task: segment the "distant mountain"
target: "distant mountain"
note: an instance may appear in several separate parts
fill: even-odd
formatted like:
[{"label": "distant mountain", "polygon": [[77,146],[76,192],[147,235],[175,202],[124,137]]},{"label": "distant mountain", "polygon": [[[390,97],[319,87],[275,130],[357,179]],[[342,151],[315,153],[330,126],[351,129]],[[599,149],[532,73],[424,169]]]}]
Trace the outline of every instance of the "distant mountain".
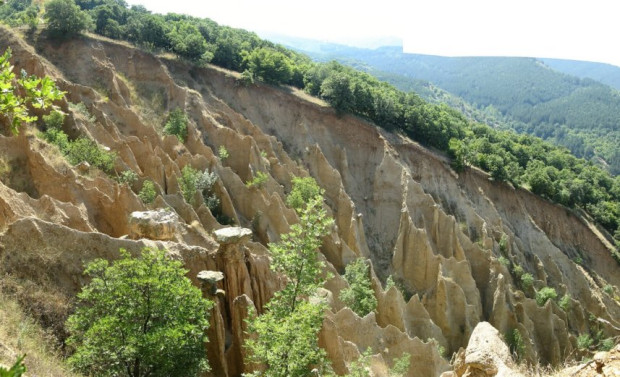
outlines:
[{"label": "distant mountain", "polygon": [[553,69],[564,73],[582,78],[590,78],[612,87],[616,89],[620,90],[620,67],[608,64],[582,61],[555,59],[549,59],[545,58],[540,60]]},{"label": "distant mountain", "polygon": [[[620,92],[608,85],[596,80],[567,74],[550,67],[561,62],[529,58],[505,57],[460,57],[456,58],[404,53],[401,46],[381,47],[373,50],[326,43],[315,45],[311,51],[302,50],[318,61],[336,60],[367,71],[403,90],[413,91],[430,100],[437,99],[437,90],[429,91],[427,81],[461,99],[475,109],[473,118],[479,120],[498,119],[496,126],[508,127],[517,131],[535,135],[567,147],[577,156],[592,159],[609,169],[614,174],[620,174]],[[603,72],[607,65],[596,63],[573,64],[565,63],[563,67],[582,67],[582,72]],[[459,103],[456,99],[442,94],[448,104]],[[599,68],[588,71],[586,64]],[[289,46],[296,48],[293,41],[289,41]],[[468,107],[463,104],[455,107]]]}]

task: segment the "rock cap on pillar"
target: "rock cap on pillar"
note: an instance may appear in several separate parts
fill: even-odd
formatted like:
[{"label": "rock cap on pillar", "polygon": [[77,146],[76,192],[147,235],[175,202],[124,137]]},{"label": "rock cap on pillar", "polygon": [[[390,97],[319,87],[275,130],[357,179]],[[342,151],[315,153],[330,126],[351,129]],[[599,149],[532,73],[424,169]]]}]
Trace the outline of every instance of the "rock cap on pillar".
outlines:
[{"label": "rock cap on pillar", "polygon": [[235,244],[244,243],[250,240],[252,234],[252,230],[247,228],[237,227],[226,227],[214,231],[215,238],[217,242],[223,245]]}]

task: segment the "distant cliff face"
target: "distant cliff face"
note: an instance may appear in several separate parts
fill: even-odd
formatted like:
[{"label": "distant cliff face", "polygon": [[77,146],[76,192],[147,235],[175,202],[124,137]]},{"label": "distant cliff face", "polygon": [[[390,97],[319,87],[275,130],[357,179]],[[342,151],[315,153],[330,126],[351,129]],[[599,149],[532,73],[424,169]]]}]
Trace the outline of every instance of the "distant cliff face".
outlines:
[{"label": "distant cliff face", "polygon": [[[620,305],[617,296],[620,285],[620,268],[608,253],[611,246],[589,223],[565,209],[549,203],[529,193],[490,181],[486,174],[473,170],[456,175],[445,158],[351,116],[340,116],[319,101],[288,89],[240,85],[235,74],[214,68],[194,68],[176,60],[160,59],[125,45],[86,37],[66,42],[37,41],[33,48],[7,30],[0,29],[0,45],[13,47],[15,65],[31,73],[52,75],[68,94],[62,108],[68,115],[64,131],[71,136],[87,135],[117,153],[116,171],[131,169],[138,174],[137,189],[146,178],[153,181],[160,196],[152,206],[173,208],[182,221],[171,241],[133,240],[121,237],[129,233],[128,214],[146,207],[132,189],[99,172],[81,172],[66,163],[55,149],[37,138],[33,129],[23,129],[19,137],[0,136],[0,158],[14,173],[3,175],[0,190],[0,260],[17,285],[31,287],[20,291],[22,301],[41,306],[40,313],[58,328],[69,309],[69,302],[83,283],[82,264],[96,257],[117,258],[120,246],[134,252],[146,245],[164,247],[183,260],[193,279],[201,269],[225,272],[219,287],[227,292],[214,313],[208,352],[214,375],[236,376],[243,372],[244,316],[250,306],[262,307],[281,284],[270,271],[267,245],[296,222],[296,213],[283,204],[293,176],[312,175],[325,191],[325,198],[336,225],[321,250],[334,277],[326,284],[332,305],[319,338],[339,374],[368,346],[380,356],[374,368],[378,373],[404,352],[412,353],[410,376],[436,376],[452,368],[438,352],[438,344],[451,354],[466,346],[478,322],[488,321],[503,335],[518,331],[524,341],[524,359],[556,364],[575,352],[577,335],[600,329],[609,337],[620,324]],[[180,194],[179,173],[185,165],[217,172],[215,191],[221,202],[221,213],[254,232],[253,240],[230,245],[217,243],[211,231],[223,227],[205,205],[188,205]],[[338,291],[347,285],[340,276],[348,262],[360,256],[373,260],[373,285],[379,304],[376,312],[361,319],[338,300]],[[183,145],[173,136],[161,137],[161,126],[166,112],[179,107],[189,115],[190,127],[187,141]],[[537,289],[553,287],[560,297],[570,296],[564,308],[551,301],[540,307],[535,299]],[[260,171],[269,175],[263,187],[248,187],[244,184]],[[403,288],[383,290],[389,275]],[[46,306],[43,297],[51,297],[67,305]],[[524,285],[520,277],[528,272],[533,278],[533,286]],[[81,113],[67,102],[84,104],[88,114]],[[217,151],[224,146],[230,157],[221,159]],[[615,290],[610,294],[601,290],[608,285]]]}]

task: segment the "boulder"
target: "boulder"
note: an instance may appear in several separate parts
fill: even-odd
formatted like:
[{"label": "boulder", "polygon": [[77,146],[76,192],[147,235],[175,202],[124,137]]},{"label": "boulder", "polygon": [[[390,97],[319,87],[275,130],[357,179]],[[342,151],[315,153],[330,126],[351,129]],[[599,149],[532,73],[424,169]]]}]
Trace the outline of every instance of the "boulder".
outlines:
[{"label": "boulder", "polygon": [[136,239],[144,238],[156,240],[171,240],[175,239],[175,235],[179,224],[179,218],[176,213],[168,209],[160,209],[149,211],[135,211],[130,214],[129,219],[129,238]]},{"label": "boulder", "polygon": [[252,235],[252,230],[247,228],[237,227],[226,227],[214,231],[215,238],[217,242],[223,245],[235,244],[242,243],[249,241]]},{"label": "boulder", "polygon": [[471,336],[466,351],[461,349],[455,357],[454,374],[459,377],[489,377],[493,376],[506,377],[525,377],[514,370],[514,364],[508,346],[503,342],[497,329],[487,322],[480,322],[475,328]]}]

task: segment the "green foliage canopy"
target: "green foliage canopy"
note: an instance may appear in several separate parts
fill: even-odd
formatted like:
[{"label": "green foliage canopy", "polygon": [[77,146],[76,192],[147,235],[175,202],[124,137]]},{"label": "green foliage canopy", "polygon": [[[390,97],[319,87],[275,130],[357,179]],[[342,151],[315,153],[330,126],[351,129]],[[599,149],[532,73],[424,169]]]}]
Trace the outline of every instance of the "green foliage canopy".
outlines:
[{"label": "green foliage canopy", "polygon": [[89,29],[92,23],[92,20],[88,14],[80,9],[75,3],[74,0],[50,0],[46,5],[46,11],[44,16],[47,22],[47,28],[52,35],[58,37],[70,37],[76,35],[85,30]]},{"label": "green foliage canopy", "polygon": [[323,271],[324,263],[319,259],[317,250],[322,245],[322,238],[328,234],[334,219],[328,218],[322,206],[322,197],[318,196],[309,201],[300,216],[300,223],[293,225],[290,232],[282,235],[280,241],[269,245],[272,257],[271,270],[287,278],[286,286],[280,291],[276,292],[273,298],[266,304],[262,315],[251,318],[248,322],[248,332],[256,335],[245,342],[252,362],[265,364],[265,370],[256,371],[253,375],[285,377],[292,376],[308,376],[310,366],[322,369],[328,366],[325,350],[319,348],[317,335],[320,330],[326,308],[324,303],[309,300],[325,282]]},{"label": "green foliage canopy", "polygon": [[174,110],[169,113],[168,117],[163,129],[164,134],[173,135],[177,136],[177,137],[181,143],[184,143],[187,137],[187,130],[188,120],[187,116],[183,110],[179,108],[175,108]]},{"label": "green foliage canopy", "polygon": [[349,286],[341,291],[339,297],[342,302],[353,310],[357,314],[362,318],[375,310],[377,306],[377,301],[371,284],[369,266],[364,259],[359,258],[346,266],[344,278],[348,282]]},{"label": "green foliage canopy", "polygon": [[0,118],[4,118],[8,120],[12,133],[17,134],[19,127],[22,123],[28,123],[36,121],[37,117],[30,112],[29,107],[36,109],[47,109],[53,107],[53,102],[60,100],[64,97],[65,92],[59,90],[53,80],[46,76],[42,78],[33,75],[29,76],[24,70],[18,79],[13,72],[13,67],[10,62],[12,52],[9,47],[0,57]]},{"label": "green foliage canopy", "polygon": [[110,265],[106,260],[99,259],[89,263],[85,271],[92,279],[78,295],[78,306],[75,313],[68,318],[67,326],[71,334],[67,342],[76,352],[67,360],[74,368],[87,375],[144,377],[149,376],[189,376],[208,369],[204,347],[205,337],[204,333],[209,324],[206,315],[213,304],[202,298],[202,294],[186,277],[180,262],[169,259],[164,250],[144,249],[139,258],[134,258],[127,252],[121,249],[121,258]]}]

